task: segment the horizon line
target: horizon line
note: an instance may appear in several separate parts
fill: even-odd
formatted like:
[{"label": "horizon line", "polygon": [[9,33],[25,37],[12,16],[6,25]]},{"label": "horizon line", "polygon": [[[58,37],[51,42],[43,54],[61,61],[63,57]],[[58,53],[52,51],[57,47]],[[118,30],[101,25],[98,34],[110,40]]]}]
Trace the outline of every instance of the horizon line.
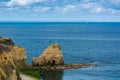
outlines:
[{"label": "horizon line", "polygon": [[2,23],[7,22],[12,22],[10,23],[15,22],[24,22],[22,23],[26,22],[24,23],[29,22],[44,23],[120,23],[120,21],[0,21],[0,23],[4,22]]}]

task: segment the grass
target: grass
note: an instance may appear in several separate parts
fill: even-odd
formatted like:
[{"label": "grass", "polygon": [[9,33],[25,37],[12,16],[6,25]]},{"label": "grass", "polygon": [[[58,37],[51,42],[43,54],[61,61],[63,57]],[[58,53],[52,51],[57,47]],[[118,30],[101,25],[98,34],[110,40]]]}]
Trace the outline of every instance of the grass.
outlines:
[{"label": "grass", "polygon": [[40,70],[32,67],[33,66],[27,66],[29,67],[25,67],[20,70],[22,74],[23,74],[33,77],[37,79],[38,79],[42,78],[40,76]]}]

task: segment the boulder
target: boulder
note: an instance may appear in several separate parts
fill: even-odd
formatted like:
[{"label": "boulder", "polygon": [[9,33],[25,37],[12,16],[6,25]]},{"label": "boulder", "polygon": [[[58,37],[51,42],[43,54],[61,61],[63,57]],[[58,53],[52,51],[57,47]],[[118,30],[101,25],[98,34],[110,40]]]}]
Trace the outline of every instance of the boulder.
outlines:
[{"label": "boulder", "polygon": [[38,57],[34,57],[32,60],[32,65],[34,66],[38,66],[49,65],[53,65],[51,66],[55,65],[64,64],[64,59],[61,48],[58,44],[53,44],[51,45],[46,49],[43,51],[42,55]]}]

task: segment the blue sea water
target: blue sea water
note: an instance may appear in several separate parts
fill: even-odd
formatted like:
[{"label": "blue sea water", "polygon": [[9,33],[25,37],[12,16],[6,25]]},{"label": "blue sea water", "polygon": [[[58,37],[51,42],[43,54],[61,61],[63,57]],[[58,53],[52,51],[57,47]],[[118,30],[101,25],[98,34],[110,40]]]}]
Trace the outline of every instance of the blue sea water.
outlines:
[{"label": "blue sea water", "polygon": [[52,80],[120,80],[120,23],[115,23],[111,22],[107,23],[101,22],[102,23],[92,22],[44,22],[42,23],[38,22],[0,22],[0,36],[8,38],[12,38],[16,45],[17,45],[21,46],[25,48],[28,56],[28,63],[31,64],[32,57],[38,56],[42,54],[43,50],[48,46],[53,43],[59,43],[62,48],[63,54],[65,59],[65,63],[95,63],[99,66],[95,67],[76,69],[66,70],[62,72],[60,76],[55,73],[53,73],[53,75],[61,77],[62,78],[56,79],[49,79]]}]

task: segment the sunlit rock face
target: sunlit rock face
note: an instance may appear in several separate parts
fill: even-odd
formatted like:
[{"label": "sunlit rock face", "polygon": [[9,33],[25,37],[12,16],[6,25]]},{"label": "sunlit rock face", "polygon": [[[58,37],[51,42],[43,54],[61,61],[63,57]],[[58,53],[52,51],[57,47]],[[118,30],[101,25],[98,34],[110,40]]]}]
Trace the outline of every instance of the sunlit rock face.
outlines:
[{"label": "sunlit rock face", "polygon": [[25,49],[21,47],[17,46],[12,46],[12,51],[11,49],[13,58],[15,64],[19,67],[21,68],[27,66],[27,57]]},{"label": "sunlit rock face", "polygon": [[6,39],[0,38],[0,80],[20,80],[19,73],[17,69],[17,67],[22,67],[26,65],[27,63],[27,58],[25,50],[21,47],[16,46],[14,45],[12,40],[10,39]]},{"label": "sunlit rock face", "polygon": [[3,44],[0,43],[0,52],[1,50],[0,55],[0,80],[17,80],[17,75],[18,77],[16,67],[14,63],[12,54],[11,49],[11,47],[7,45]]},{"label": "sunlit rock face", "polygon": [[32,60],[32,65],[35,66],[49,65],[55,65],[64,64],[64,59],[61,48],[58,44],[53,44],[49,46],[48,47],[48,48],[44,50],[42,55],[38,57],[34,57]]}]

